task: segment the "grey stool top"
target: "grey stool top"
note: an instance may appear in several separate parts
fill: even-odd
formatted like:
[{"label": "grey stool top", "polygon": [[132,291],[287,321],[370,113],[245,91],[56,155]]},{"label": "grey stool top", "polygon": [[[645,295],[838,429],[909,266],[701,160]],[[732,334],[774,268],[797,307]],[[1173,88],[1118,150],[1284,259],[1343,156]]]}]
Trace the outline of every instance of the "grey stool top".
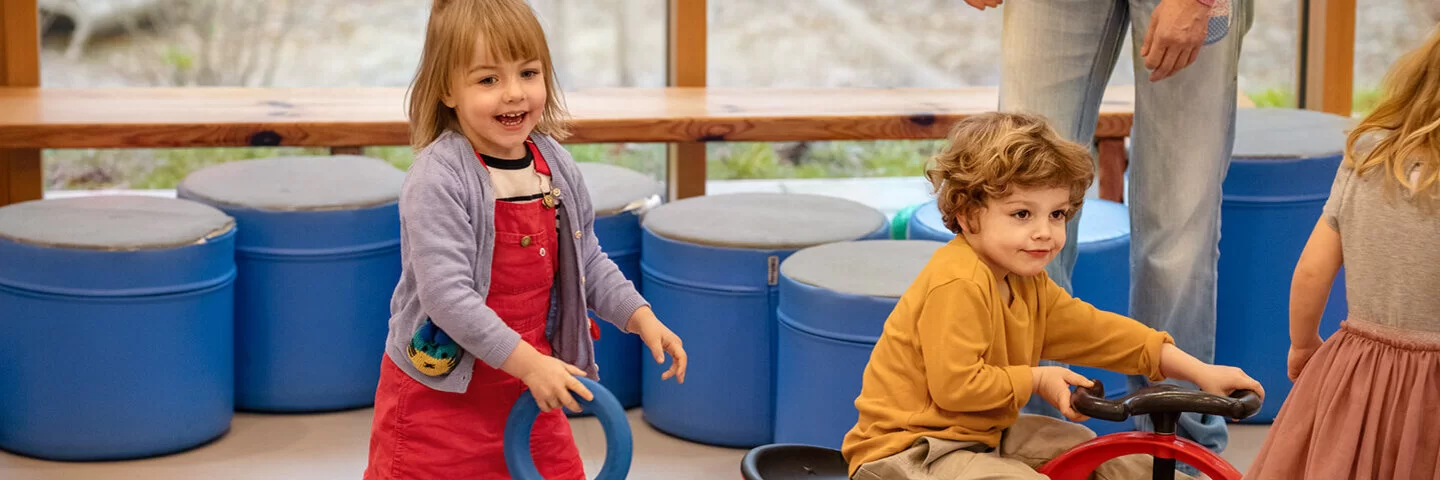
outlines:
[{"label": "grey stool top", "polygon": [[285,157],[230,162],[205,168],[186,176],[177,189],[183,198],[194,198],[218,205],[277,211],[309,211],[354,209],[371,207],[397,202],[406,173],[383,161],[369,157],[346,155],[331,156]]},{"label": "grey stool top", "polygon": [[876,297],[899,298],[919,274],[936,250],[946,244],[941,242],[925,240],[872,240],[834,243],[803,249],[788,257],[781,265],[781,273],[786,277],[802,283],[842,293]]},{"label": "grey stool top", "polygon": [[1350,118],[1327,113],[1308,110],[1277,108],[1246,108],[1237,110],[1235,141],[1232,158],[1304,158],[1337,155],[1343,152],[1348,131],[1354,125]]},{"label": "grey stool top", "polygon": [[591,199],[596,216],[612,215],[625,210],[631,203],[642,200],[661,193],[661,185],[644,174],[622,167],[591,162],[580,162],[579,166]]},{"label": "grey stool top", "polygon": [[673,240],[719,247],[766,249],[794,249],[834,242],[858,239],[883,227],[887,221],[884,214],[874,208],[847,199],[807,194],[738,193],[692,197],[660,206],[646,214],[643,224],[655,234]]},{"label": "grey stool top", "polygon": [[0,208],[0,237],[19,243],[48,247],[121,251],[174,248],[199,243],[232,230],[235,220],[218,209],[192,201],[158,197],[126,196],[93,196],[31,201]]}]

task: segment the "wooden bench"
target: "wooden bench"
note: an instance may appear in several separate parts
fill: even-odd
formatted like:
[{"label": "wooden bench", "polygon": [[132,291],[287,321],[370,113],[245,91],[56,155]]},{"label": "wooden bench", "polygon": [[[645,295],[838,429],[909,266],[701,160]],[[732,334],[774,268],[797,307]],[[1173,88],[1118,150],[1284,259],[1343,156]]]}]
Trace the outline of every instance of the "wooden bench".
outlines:
[{"label": "wooden bench", "polygon": [[[6,149],[285,146],[331,147],[336,152],[354,152],[363,146],[408,145],[404,88],[111,88],[77,89],[0,87],[0,160]],[[764,141],[889,140],[943,138],[956,120],[997,108],[998,89],[985,87],[952,89],[797,89],[669,87],[661,88],[581,89],[567,92],[564,98],[575,122],[570,143]],[[1096,139],[1101,156],[1099,176],[1101,195],[1107,198],[1120,199],[1126,165],[1124,139],[1130,134],[1133,106],[1133,87],[1107,89],[1097,124]],[[5,190],[18,179],[0,183],[0,199],[6,198]]]}]

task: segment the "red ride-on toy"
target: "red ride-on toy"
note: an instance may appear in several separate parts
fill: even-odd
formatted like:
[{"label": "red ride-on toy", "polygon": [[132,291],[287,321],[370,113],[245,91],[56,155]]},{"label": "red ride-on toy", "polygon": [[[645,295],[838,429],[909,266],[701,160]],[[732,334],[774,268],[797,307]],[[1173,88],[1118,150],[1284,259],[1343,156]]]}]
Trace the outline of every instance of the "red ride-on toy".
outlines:
[{"label": "red ride-on toy", "polygon": [[1098,437],[1073,448],[1044,465],[1039,471],[1054,480],[1084,480],[1102,463],[1118,457],[1135,454],[1148,454],[1154,457],[1154,480],[1173,480],[1177,461],[1186,463],[1215,480],[1241,480],[1241,473],[1219,456],[1198,443],[1174,435],[1180,414],[1189,412],[1219,416],[1236,420],[1245,419],[1257,414],[1263,402],[1255,392],[1244,390],[1236,391],[1228,398],[1166,384],[1147,387],[1114,401],[1105,400],[1104,387],[1098,380],[1092,388],[1078,388],[1073,394],[1073,406],[1076,411],[1093,418],[1119,422],[1136,415],[1150,415],[1156,432],[1122,432]]},{"label": "red ride-on toy", "polygon": [[[1105,400],[1103,384],[1097,380],[1094,387],[1076,389],[1073,395],[1073,406],[1079,413],[1098,419],[1120,422],[1137,415],[1151,415],[1156,432],[1124,432],[1102,436],[1077,446],[1042,466],[1039,472],[1055,480],[1084,480],[1100,465],[1114,458],[1135,454],[1148,454],[1154,457],[1154,479],[1173,479],[1177,461],[1193,466],[1214,480],[1241,480],[1241,473],[1223,459],[1200,444],[1174,435],[1180,413],[1190,412],[1220,416],[1236,420],[1248,419],[1259,411],[1262,401],[1253,391],[1236,391],[1229,398],[1164,384],[1147,387],[1114,401]],[[839,451],[816,446],[788,444],[773,444],[752,449],[742,460],[741,472],[744,480],[846,480],[848,468]]]}]

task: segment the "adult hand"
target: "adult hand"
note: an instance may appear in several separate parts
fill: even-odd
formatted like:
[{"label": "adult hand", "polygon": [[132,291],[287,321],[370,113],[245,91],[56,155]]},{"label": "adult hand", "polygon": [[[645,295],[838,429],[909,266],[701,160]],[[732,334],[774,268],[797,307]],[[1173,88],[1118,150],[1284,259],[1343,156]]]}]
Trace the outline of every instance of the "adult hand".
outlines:
[{"label": "adult hand", "polygon": [[999,8],[1004,0],[965,0],[966,3],[978,10],[984,10],[989,7]]},{"label": "adult hand", "polygon": [[1198,56],[1207,32],[1210,11],[1210,7],[1202,4],[1195,0],[1162,0],[1152,13],[1140,53],[1144,60],[1145,67],[1151,71],[1150,81],[1155,82],[1169,77],[1193,63]]}]

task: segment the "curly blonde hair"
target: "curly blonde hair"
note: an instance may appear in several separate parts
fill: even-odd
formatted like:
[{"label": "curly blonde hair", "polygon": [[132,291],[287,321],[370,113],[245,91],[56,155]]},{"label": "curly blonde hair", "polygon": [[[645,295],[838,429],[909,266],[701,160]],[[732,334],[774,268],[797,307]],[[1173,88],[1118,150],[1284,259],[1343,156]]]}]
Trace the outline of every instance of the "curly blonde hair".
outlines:
[{"label": "curly blonde hair", "polygon": [[[1079,144],[1064,139],[1041,117],[1033,114],[992,112],[968,117],[957,124],[950,133],[947,147],[928,162],[926,176],[934,188],[939,208],[947,228],[955,234],[962,233],[960,218],[972,219],[984,208],[987,200],[1005,198],[1017,188],[1064,188],[1069,191],[1072,207],[1065,212],[1068,220],[1082,205],[1085,193],[1094,179],[1094,166],[1090,150]],[[970,222],[972,234],[979,231],[978,222]]]}]

